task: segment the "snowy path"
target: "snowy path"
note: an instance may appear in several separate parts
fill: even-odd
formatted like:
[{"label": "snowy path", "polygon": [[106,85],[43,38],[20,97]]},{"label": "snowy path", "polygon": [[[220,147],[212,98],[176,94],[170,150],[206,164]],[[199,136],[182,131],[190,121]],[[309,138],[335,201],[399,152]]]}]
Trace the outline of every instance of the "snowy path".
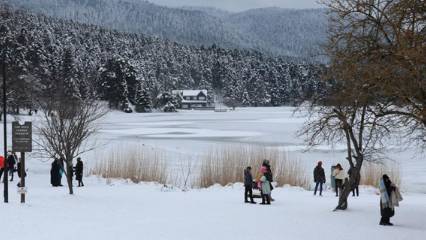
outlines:
[{"label": "snowy path", "polygon": [[216,187],[202,190],[161,192],[161,186],[150,184],[134,184],[115,181],[113,185],[107,185],[105,180],[92,177],[86,180],[86,187],[77,189],[76,196],[67,196],[65,188],[49,188],[47,175],[34,175],[30,178],[32,183],[29,189],[28,205],[21,206],[18,202],[19,197],[12,187],[9,205],[0,203],[1,218],[0,223],[7,231],[2,233],[2,239],[25,240],[29,239],[40,240],[60,239],[64,240],[87,239],[113,240],[118,239],[198,239],[226,240],[269,239],[339,239],[350,240],[354,239],[421,240],[426,234],[426,194],[406,194],[401,207],[396,210],[396,216],[392,219],[396,226],[392,227],[383,227],[378,225],[379,218],[378,197],[370,190],[361,191],[361,197],[350,200],[350,209],[345,212],[331,212],[337,201],[330,192],[326,192],[325,197],[314,197],[311,192],[293,188],[276,189],[273,194],[277,201],[270,206],[242,204],[242,186],[222,188]]}]

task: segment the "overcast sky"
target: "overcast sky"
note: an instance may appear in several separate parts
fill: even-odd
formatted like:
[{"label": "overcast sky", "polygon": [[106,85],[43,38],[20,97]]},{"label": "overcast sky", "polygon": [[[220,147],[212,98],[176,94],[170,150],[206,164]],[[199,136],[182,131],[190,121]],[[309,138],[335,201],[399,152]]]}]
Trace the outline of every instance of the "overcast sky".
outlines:
[{"label": "overcast sky", "polygon": [[296,9],[305,8],[315,8],[322,7],[316,3],[318,0],[147,0],[157,4],[175,7],[178,6],[199,6],[214,7],[230,11],[242,11],[255,8],[273,7],[274,6],[284,8],[298,8]]}]

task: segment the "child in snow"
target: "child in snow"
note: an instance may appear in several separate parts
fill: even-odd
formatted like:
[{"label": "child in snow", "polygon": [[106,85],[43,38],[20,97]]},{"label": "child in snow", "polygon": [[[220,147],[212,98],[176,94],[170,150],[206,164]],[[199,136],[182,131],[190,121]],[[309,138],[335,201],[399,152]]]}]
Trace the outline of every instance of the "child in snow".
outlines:
[{"label": "child in snow", "polygon": [[271,184],[268,180],[268,179],[266,175],[268,174],[266,172],[260,179],[261,185],[262,203],[260,204],[266,204],[270,205],[271,204],[270,201],[271,188]]},{"label": "child in snow", "polygon": [[[244,180],[245,192],[244,196],[245,200],[245,203],[250,203],[254,204],[256,203],[253,199],[252,189],[253,187],[253,177],[251,172],[251,168],[249,165],[244,171]],[[248,197],[250,198],[250,202],[248,201]]]}]

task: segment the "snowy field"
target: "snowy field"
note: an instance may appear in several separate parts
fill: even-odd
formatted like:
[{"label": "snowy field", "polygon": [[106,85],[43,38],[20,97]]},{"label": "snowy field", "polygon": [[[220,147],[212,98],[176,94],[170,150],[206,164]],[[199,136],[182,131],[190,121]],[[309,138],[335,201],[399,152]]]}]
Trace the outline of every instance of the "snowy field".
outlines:
[{"label": "snowy field", "polygon": [[[277,239],[313,239],[317,238],[350,240],[364,238],[371,239],[422,240],[426,233],[426,158],[416,149],[401,150],[391,145],[388,150],[390,161],[396,162],[401,168],[404,200],[393,219],[395,227],[379,227],[379,198],[376,194],[376,190],[363,188],[359,198],[350,198],[348,212],[331,212],[338,202],[331,192],[326,192],[324,197],[314,197],[312,192],[294,188],[282,188],[274,190],[273,195],[276,200],[271,206],[251,205],[243,204],[243,187],[239,184],[229,187],[220,187],[184,192],[177,189],[166,189],[154,184],[134,184],[121,180],[108,181],[95,177],[86,178],[84,188],[77,188],[75,196],[68,196],[66,188],[51,188],[49,182],[50,160],[44,159],[37,154],[32,154],[28,162],[28,204],[20,205],[14,181],[10,188],[10,204],[0,203],[1,224],[6,231],[0,239],[34,239],[38,240],[61,239]],[[133,146],[141,144],[166,152],[168,162],[186,158],[197,162],[209,149],[230,144],[255,144],[287,151],[291,157],[303,160],[310,173],[316,161],[323,160],[327,176],[330,166],[338,162],[344,163],[345,152],[342,147],[320,146],[317,150],[305,153],[302,139],[296,138],[296,132],[306,119],[293,116],[293,108],[248,108],[226,113],[218,113],[207,111],[188,111],[176,113],[129,114],[114,112],[107,115],[100,124],[100,132],[95,138],[98,148],[83,157],[87,167],[93,166],[94,162],[101,160],[100,156],[111,148]],[[29,120],[26,116],[20,120]]]},{"label": "snowy field", "polygon": [[379,226],[379,210],[378,197],[373,190],[361,190],[360,197],[356,199],[350,198],[350,209],[344,212],[331,212],[337,203],[333,193],[326,192],[324,197],[314,197],[313,193],[295,188],[274,189],[273,196],[277,201],[270,206],[243,204],[243,189],[241,185],[230,187],[215,187],[208,189],[185,192],[175,190],[163,192],[161,186],[149,184],[134,184],[118,181],[108,186],[105,180],[92,177],[86,180],[86,187],[77,189],[75,196],[68,196],[65,188],[49,188],[45,175],[34,175],[28,178],[30,189],[28,196],[28,204],[22,206],[17,202],[18,196],[14,191],[11,196],[12,203],[5,205],[0,203],[2,227],[8,230],[2,233],[2,239],[24,240],[28,239],[41,240],[60,239],[64,240],[89,239],[115,240],[119,239],[174,240],[207,240],[288,239],[294,240],[329,239],[349,240],[370,239],[399,240],[423,240],[426,233],[426,196],[418,194],[404,194],[405,198],[393,219],[394,227]]}]

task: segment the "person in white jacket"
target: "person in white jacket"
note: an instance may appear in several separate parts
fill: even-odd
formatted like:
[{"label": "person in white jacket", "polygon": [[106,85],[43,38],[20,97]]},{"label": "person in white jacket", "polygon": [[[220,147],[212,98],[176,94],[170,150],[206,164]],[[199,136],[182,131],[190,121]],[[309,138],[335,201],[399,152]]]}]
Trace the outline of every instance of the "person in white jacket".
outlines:
[{"label": "person in white jacket", "polygon": [[339,190],[342,191],[344,181],[347,177],[347,175],[346,173],[340,164],[337,164],[335,169],[333,172],[333,176],[335,179],[335,183],[336,197],[339,196]]}]

